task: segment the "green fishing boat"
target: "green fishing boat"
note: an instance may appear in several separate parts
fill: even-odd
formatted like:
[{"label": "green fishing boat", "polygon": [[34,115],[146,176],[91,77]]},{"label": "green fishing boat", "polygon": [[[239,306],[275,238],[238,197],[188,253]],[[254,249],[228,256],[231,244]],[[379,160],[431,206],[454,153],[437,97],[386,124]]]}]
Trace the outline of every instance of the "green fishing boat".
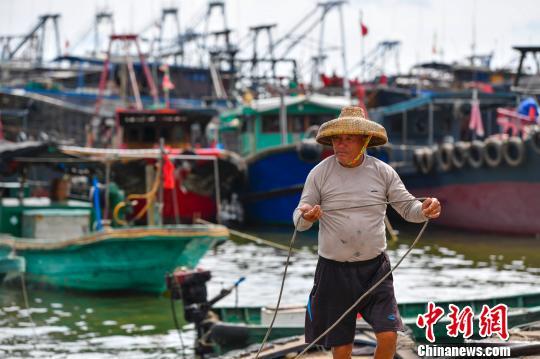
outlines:
[{"label": "green fishing boat", "polygon": [[[163,182],[160,161],[147,164],[154,172],[150,194],[134,195],[147,200],[144,208],[131,213],[126,209],[134,200],[115,189],[110,182],[98,183],[98,176],[94,174],[90,192],[84,196],[92,201],[74,200],[69,195],[69,179],[55,177],[51,184],[48,196],[24,198],[24,191],[20,190],[17,198],[0,198],[0,258],[6,257],[8,253],[14,252],[26,261],[25,277],[31,282],[48,287],[93,291],[137,291],[160,293],[165,289],[164,276],[178,267],[195,267],[204,254],[215,245],[226,240],[229,234],[225,226],[210,224],[164,224],[161,216],[159,192]],[[95,167],[103,167],[104,162],[93,162],[83,159],[59,155],[55,149],[48,148],[45,154],[30,152],[24,158],[15,150],[6,155],[0,151],[0,156],[25,175],[29,166],[41,165],[40,170],[44,173],[52,168],[73,171],[100,173]],[[21,174],[21,189],[25,188],[25,176]]]},{"label": "green fishing boat", "polygon": [[[207,298],[206,284],[211,278],[211,272],[202,270],[179,270],[167,277],[166,282],[171,294],[171,301],[180,300],[181,306],[180,315],[176,319],[176,310],[172,312],[178,329],[188,323],[194,323],[197,336],[194,347],[197,354],[209,353],[221,355],[230,351],[247,347],[263,341],[269,326],[273,322],[272,330],[268,338],[269,341],[303,335],[306,312],[306,306],[281,306],[278,311],[270,307],[241,307],[215,306],[216,303],[234,291],[245,278],[241,278],[229,288],[224,289],[212,299]],[[459,335],[453,338],[448,336],[446,326],[450,323],[447,316],[451,311],[449,306],[454,305],[461,310],[469,305],[475,316],[473,323],[473,334],[471,339],[480,338],[479,333],[478,316],[482,311],[484,305],[492,308],[502,303],[508,307],[507,324],[509,328],[540,320],[540,292],[508,296],[497,296],[475,299],[444,301],[436,301],[434,304],[443,309],[445,315],[434,325],[434,332],[437,343],[462,343],[465,339]],[[399,303],[398,307],[404,323],[408,328],[407,333],[415,342],[426,342],[425,329],[418,327],[416,323],[419,316],[427,313],[429,302],[412,302],[408,303]],[[359,316],[356,324],[359,332],[371,329],[368,324]]]},{"label": "green fishing boat", "polygon": [[[18,237],[3,234],[0,238],[0,249],[5,251],[14,250],[26,260],[27,266],[25,275],[29,282],[35,282],[49,286],[79,290],[102,291],[138,291],[160,293],[166,288],[163,282],[164,275],[179,266],[194,267],[208,250],[228,237],[228,232],[225,227],[217,225],[165,225],[121,228],[112,228],[100,231],[95,231],[72,238],[56,239],[33,237]],[[50,217],[52,209],[30,210],[25,206],[21,213],[30,212],[37,216]],[[2,215],[12,216],[14,207],[2,206]],[[67,211],[61,216],[64,221],[77,221]],[[75,215],[81,211],[74,210]]]},{"label": "green fishing boat", "polygon": [[[213,326],[209,330],[207,337],[213,341],[215,353],[222,353],[249,345],[262,342],[266,333],[274,312],[273,308],[255,307],[216,307],[211,309],[218,318]],[[508,328],[540,320],[540,292],[510,296],[493,297],[482,299],[447,301],[436,301],[436,305],[443,308],[446,314],[450,312],[449,305],[453,304],[461,308],[469,305],[475,314],[480,314],[483,305],[494,306],[502,303],[508,305]],[[299,307],[284,307],[279,309],[269,340],[304,334],[305,307]],[[425,329],[419,328],[416,324],[418,315],[427,313],[427,302],[415,302],[413,303],[402,303],[398,305],[404,324],[411,330],[413,339],[418,342],[426,342]],[[436,342],[463,342],[463,336],[452,338],[448,336],[446,326],[450,323],[445,315],[434,327]],[[473,338],[479,338],[477,321],[477,317],[475,321]],[[359,318],[357,322],[359,328],[365,327],[366,322]]]}]

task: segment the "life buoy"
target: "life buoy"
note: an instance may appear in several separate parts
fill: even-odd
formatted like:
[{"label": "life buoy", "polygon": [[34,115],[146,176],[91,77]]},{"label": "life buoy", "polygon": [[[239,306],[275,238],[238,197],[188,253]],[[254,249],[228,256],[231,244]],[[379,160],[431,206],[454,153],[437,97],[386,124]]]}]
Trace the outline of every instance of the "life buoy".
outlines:
[{"label": "life buoy", "polygon": [[470,147],[469,143],[463,142],[458,142],[453,146],[452,155],[452,166],[458,169],[461,169],[465,164],[469,155],[469,147]]},{"label": "life buoy", "polygon": [[320,161],[323,149],[322,145],[316,142],[315,138],[307,138],[298,143],[296,148],[297,154],[300,160],[310,163],[312,163]]},{"label": "life buoy", "polygon": [[540,129],[538,126],[534,126],[536,127],[531,131],[529,135],[528,140],[530,143],[531,148],[538,154],[540,154]]},{"label": "life buoy", "polygon": [[483,142],[481,141],[476,140],[471,143],[469,148],[468,153],[467,161],[470,167],[475,168],[480,168],[484,163],[484,158],[485,146]]},{"label": "life buoy", "polygon": [[429,148],[421,148],[415,150],[414,153],[413,158],[417,168],[422,174],[428,174],[433,168],[434,160],[434,156],[433,151]]},{"label": "life buoy", "polygon": [[523,163],[525,155],[525,147],[523,141],[518,137],[511,137],[504,143],[503,148],[502,154],[505,161],[509,166],[515,167]]},{"label": "life buoy", "polygon": [[485,141],[484,155],[484,159],[487,165],[493,168],[499,166],[502,160],[502,142],[497,139],[489,139]]},{"label": "life buoy", "polygon": [[449,171],[452,167],[452,159],[453,145],[449,143],[446,143],[438,147],[437,154],[437,160],[438,166],[441,171],[445,172]]}]

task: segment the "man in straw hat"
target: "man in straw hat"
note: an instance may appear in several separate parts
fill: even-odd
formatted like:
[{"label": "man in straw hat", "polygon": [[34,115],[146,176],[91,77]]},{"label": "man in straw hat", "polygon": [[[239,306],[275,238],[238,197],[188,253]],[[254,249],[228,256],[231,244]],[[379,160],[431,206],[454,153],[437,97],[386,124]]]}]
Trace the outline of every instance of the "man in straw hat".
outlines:
[{"label": "man in straw hat", "polygon": [[[387,164],[364,153],[367,147],[379,146],[387,142],[386,130],[380,125],[367,119],[361,107],[345,107],[338,118],[325,123],[320,127],[316,139],[321,144],[333,146],[335,155],[325,159],[312,170],[307,177],[299,205],[292,216],[300,231],[309,229],[315,221],[320,220],[318,243],[319,258],[315,274],[314,285],[309,297],[305,329],[306,342],[312,342],[328,328],[368,289],[390,270],[391,266],[386,252],[385,223],[386,205],[346,209],[354,206],[391,201],[403,201],[391,205],[407,221],[419,223],[439,216],[441,211],[440,202],[435,198],[429,198],[422,203],[418,201],[407,191],[395,170]],[[351,358],[357,312],[372,326],[377,338],[376,358],[393,358],[396,348],[397,332],[403,328],[394,294],[392,274],[371,293],[318,344],[332,348],[333,358]]]}]

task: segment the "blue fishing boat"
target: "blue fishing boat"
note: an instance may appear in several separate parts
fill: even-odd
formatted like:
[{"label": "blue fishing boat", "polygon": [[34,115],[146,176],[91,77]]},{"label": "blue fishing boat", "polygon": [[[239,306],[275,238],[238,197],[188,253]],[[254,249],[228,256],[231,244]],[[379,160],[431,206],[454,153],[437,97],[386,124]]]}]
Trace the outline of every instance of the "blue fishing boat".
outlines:
[{"label": "blue fishing boat", "polygon": [[[444,209],[436,224],[469,230],[519,234],[540,234],[540,226],[535,216],[540,210],[539,202],[530,199],[540,197],[540,129],[535,125],[535,120],[521,114],[515,109],[515,104],[520,102],[517,93],[477,93],[473,91],[426,94],[416,99],[370,111],[370,118],[384,125],[388,132],[392,150],[389,163],[396,169],[408,189],[418,197],[430,196],[437,197],[443,203]],[[470,129],[474,121],[478,127]]]},{"label": "blue fishing boat", "polygon": [[298,202],[307,174],[319,161],[332,154],[332,150],[317,144],[313,138],[320,124],[336,117],[343,106],[348,105],[351,101],[343,97],[333,97],[315,94],[256,100],[251,104],[230,112],[223,113],[221,117],[221,141],[226,148],[234,150],[245,156],[248,169],[248,177],[242,196],[247,221],[251,223],[280,224],[290,223],[291,214]]}]

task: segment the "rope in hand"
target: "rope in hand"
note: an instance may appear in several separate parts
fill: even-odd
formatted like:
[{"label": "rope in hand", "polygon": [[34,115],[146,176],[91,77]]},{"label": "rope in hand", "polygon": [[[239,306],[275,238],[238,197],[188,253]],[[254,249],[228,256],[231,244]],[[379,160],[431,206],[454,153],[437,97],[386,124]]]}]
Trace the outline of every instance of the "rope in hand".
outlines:
[{"label": "rope in hand", "polygon": [[[362,300],[378,286],[399,266],[404,259],[412,250],[423,234],[430,220],[426,220],[417,236],[407,251],[398,261],[386,275],[385,275],[371,287],[361,296],[357,299],[355,303],[350,307],[337,319],[335,323],[331,326],[311,343],[299,354],[294,359],[298,358],[307,352],[312,347],[323,337],[326,335],[346,317]],[[279,308],[281,300],[288,267],[290,262],[290,258],[293,246],[298,230],[298,226],[302,216],[299,216],[298,220],[295,225],[295,227],[289,246],[289,250],[286,262],[281,285],[276,306],[272,320],[255,358],[256,359],[258,358],[266,343],[269,337],[275,321]],[[388,201],[355,206],[330,209],[325,209],[324,212],[330,212],[348,209],[356,209],[380,205],[387,205],[414,201],[427,199],[427,197],[420,197],[411,199],[394,201]]]}]

